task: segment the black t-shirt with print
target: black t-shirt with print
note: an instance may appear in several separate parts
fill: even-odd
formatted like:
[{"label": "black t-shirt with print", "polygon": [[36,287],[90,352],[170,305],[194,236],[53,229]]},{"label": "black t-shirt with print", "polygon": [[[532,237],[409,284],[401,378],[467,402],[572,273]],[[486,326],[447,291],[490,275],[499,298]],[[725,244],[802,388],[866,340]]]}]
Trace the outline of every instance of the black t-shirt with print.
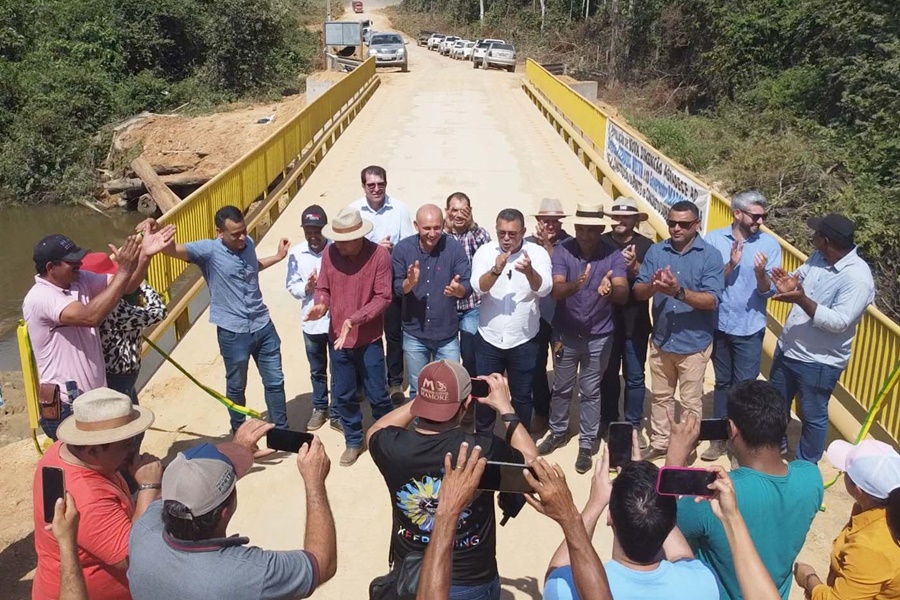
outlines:
[{"label": "black t-shirt with print", "polygon": [[[614,306],[615,331],[624,332],[626,338],[648,336],[652,330],[649,308],[649,300],[639,301],[634,298],[633,287],[637,276],[629,273],[628,280],[630,289],[628,301],[624,306]],[[633,244],[635,248],[635,255],[638,263],[642,263],[649,248],[653,245],[653,241],[635,231],[632,238],[627,244],[618,243],[608,231],[601,236],[602,241],[611,247],[620,251]]]},{"label": "black t-shirt with print", "polygon": [[[436,434],[428,435],[397,427],[388,427],[375,433],[370,441],[369,450],[387,485],[392,506],[392,525],[393,559],[397,564],[411,551],[424,551],[432,533],[445,454],[451,452],[454,466],[461,442],[468,441],[470,448],[480,444],[483,456],[492,461],[524,463],[523,455],[500,438],[492,435],[469,433],[459,428]],[[452,583],[456,585],[478,585],[490,582],[497,576],[495,507],[493,492],[479,492],[475,499],[461,514],[457,528],[456,543],[453,556]]]}]

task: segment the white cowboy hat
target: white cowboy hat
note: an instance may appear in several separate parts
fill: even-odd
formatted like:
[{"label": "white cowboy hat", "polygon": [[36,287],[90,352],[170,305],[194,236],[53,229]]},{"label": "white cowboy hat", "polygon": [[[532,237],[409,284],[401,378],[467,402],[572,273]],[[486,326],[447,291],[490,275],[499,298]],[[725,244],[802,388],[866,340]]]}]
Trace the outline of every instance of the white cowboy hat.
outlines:
[{"label": "white cowboy hat", "polygon": [[603,205],[599,203],[593,204],[583,204],[579,203],[574,215],[563,220],[567,224],[593,226],[611,226],[616,223],[604,213]]},{"label": "white cowboy hat", "polygon": [[147,430],[152,424],[155,418],[154,414],[147,408],[132,404],[128,396],[108,388],[97,388],[78,396],[72,403],[73,414],[60,424],[57,431],[58,439],[65,443],[80,446],[91,446],[116,442],[137,436]]},{"label": "white cowboy hat", "polygon": [[552,217],[561,218],[570,216],[564,211],[561,200],[554,198],[543,198],[540,203],[538,211],[533,217]]},{"label": "white cowboy hat", "polygon": [[612,204],[610,210],[606,212],[607,215],[626,216],[637,216],[641,222],[646,221],[649,217],[647,213],[639,211],[637,202],[633,199],[629,197],[622,196],[615,199]]},{"label": "white cowboy hat", "polygon": [[337,215],[332,222],[325,225],[322,230],[322,236],[333,241],[351,241],[365,237],[374,227],[373,222],[361,218],[359,210],[351,208],[344,208]]}]

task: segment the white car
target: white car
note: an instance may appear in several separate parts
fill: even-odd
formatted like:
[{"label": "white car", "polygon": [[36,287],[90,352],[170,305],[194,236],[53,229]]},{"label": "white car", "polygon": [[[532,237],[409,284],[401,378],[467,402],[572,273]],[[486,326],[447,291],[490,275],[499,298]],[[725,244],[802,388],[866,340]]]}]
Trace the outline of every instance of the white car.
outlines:
[{"label": "white car", "polygon": [[449,55],[450,50],[455,42],[460,39],[458,36],[447,36],[440,42],[438,50],[441,55],[445,56]]},{"label": "white car", "polygon": [[492,43],[488,49],[482,61],[485,70],[494,67],[508,70],[510,72],[514,72],[516,64],[516,53],[514,48],[511,44],[501,43]]},{"label": "white car", "polygon": [[443,34],[438,33],[434,33],[427,41],[427,50],[437,50],[440,43],[446,36]]},{"label": "white car", "polygon": [[477,68],[482,64],[485,54],[492,43],[505,43],[505,40],[493,39],[482,39],[484,40],[479,40],[474,48],[472,56],[473,68]]},{"label": "white car", "polygon": [[476,42],[472,41],[468,41],[462,51],[462,56],[460,57],[464,60],[471,60],[476,43]]},{"label": "white car", "polygon": [[455,42],[450,50],[449,55],[452,59],[460,59],[463,51],[468,40],[464,40],[460,39]]}]

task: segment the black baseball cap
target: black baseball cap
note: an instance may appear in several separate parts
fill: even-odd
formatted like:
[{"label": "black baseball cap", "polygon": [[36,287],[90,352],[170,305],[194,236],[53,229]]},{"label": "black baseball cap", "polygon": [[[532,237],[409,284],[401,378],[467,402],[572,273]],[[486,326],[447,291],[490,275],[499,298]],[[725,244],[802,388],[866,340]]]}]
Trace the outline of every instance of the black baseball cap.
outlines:
[{"label": "black baseball cap", "polygon": [[53,234],[45,237],[36,244],[33,253],[33,259],[36,266],[41,267],[52,261],[80,262],[88,252],[88,249],[83,249],[78,246],[69,238],[61,234]]},{"label": "black baseball cap", "polygon": [[323,208],[318,205],[311,205],[304,210],[301,217],[301,226],[324,227],[327,223],[327,216]]},{"label": "black baseball cap", "polygon": [[848,218],[840,214],[835,213],[831,213],[823,217],[812,217],[808,219],[807,224],[811,229],[838,244],[845,247],[850,247],[854,245],[855,224]]}]

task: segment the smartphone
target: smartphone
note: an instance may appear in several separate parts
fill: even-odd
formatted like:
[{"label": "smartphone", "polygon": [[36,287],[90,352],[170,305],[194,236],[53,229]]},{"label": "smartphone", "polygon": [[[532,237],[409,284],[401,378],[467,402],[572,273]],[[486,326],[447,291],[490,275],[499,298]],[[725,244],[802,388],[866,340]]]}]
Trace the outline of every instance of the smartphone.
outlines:
[{"label": "smartphone", "polygon": [[707,487],[716,480],[716,473],[700,468],[661,467],[659,471],[657,482],[657,493],[661,495],[692,496],[699,496],[710,497],[714,492]]},{"label": "smartphone", "polygon": [[490,386],[488,382],[482,379],[471,378],[471,396],[477,398],[485,398],[490,395]]},{"label": "smartphone", "polygon": [[56,501],[65,496],[64,473],[61,468],[44,466],[42,470],[43,503],[44,521],[49,524],[53,521]]},{"label": "smartphone", "polygon": [[529,469],[534,476],[534,470],[524,464],[519,464],[488,461],[480,482],[477,489],[490,491],[520,493],[530,493],[534,491],[523,475],[523,469]]},{"label": "smartphone", "polygon": [[312,442],[314,436],[309,433],[276,428],[267,431],[267,447],[274,450],[297,453],[303,444],[307,444]]},{"label": "smartphone", "polygon": [[618,467],[622,467],[631,461],[632,456],[633,432],[633,426],[628,422],[613,422],[609,424],[608,437],[609,466],[610,470],[614,470]]},{"label": "smartphone", "polygon": [[728,440],[730,436],[730,429],[728,419],[703,419],[700,423],[700,427],[699,440]]}]

